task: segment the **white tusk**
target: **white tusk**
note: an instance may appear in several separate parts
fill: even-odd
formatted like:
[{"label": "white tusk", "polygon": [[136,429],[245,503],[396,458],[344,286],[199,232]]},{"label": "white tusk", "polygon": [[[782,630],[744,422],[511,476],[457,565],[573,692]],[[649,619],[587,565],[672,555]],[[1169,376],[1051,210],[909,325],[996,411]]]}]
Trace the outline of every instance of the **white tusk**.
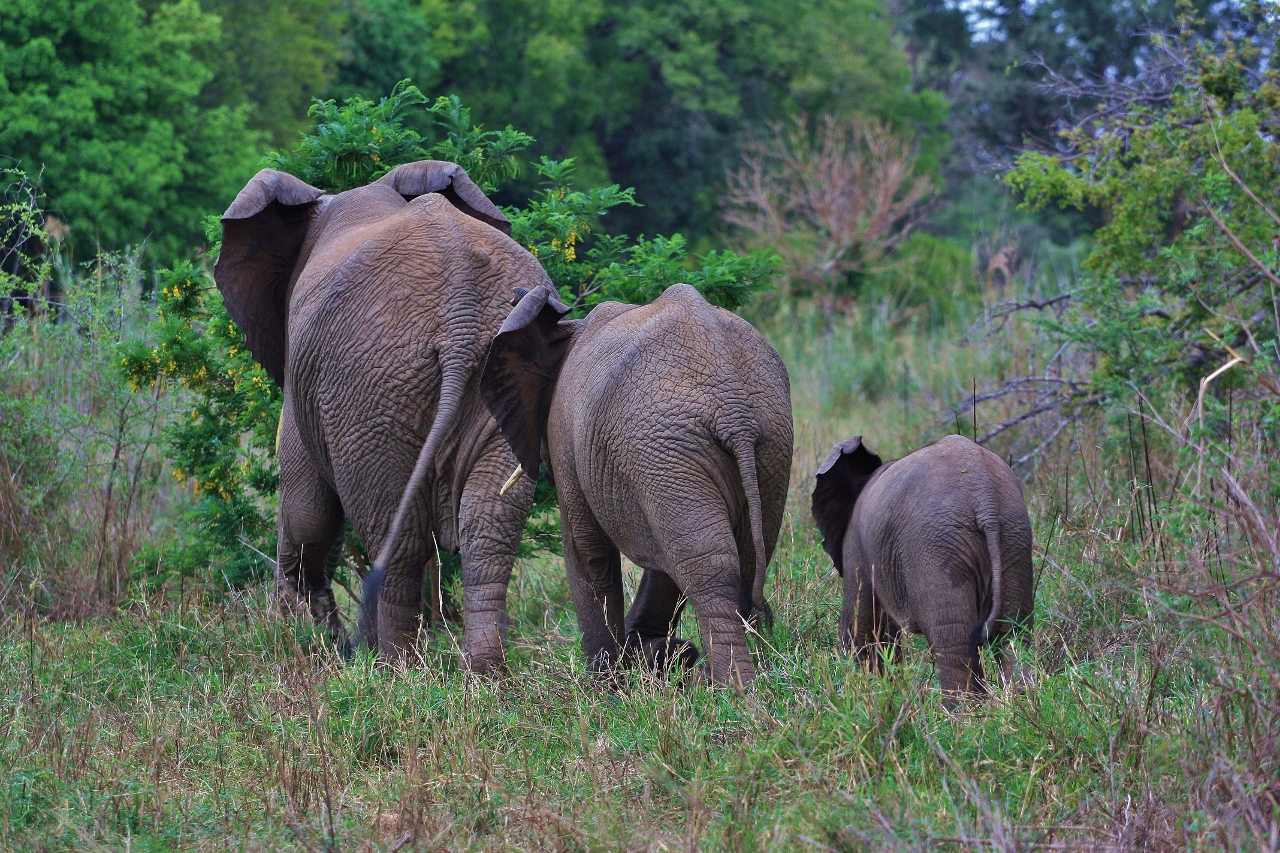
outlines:
[{"label": "white tusk", "polygon": [[518,465],[504,484],[500,491],[500,496],[505,496],[519,481],[524,475],[524,470],[522,465]]}]

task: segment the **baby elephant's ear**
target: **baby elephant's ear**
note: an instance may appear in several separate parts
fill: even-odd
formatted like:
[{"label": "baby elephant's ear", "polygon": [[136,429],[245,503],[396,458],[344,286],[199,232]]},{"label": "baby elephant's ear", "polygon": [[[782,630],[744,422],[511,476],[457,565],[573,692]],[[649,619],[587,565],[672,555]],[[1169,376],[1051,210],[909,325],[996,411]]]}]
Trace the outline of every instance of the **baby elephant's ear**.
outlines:
[{"label": "baby elephant's ear", "polygon": [[882,464],[881,458],[864,446],[860,435],[837,444],[818,468],[812,500],[812,512],[823,539],[823,548],[832,559],[838,572],[843,575],[843,543],[855,503],[867,481]]},{"label": "baby elephant's ear", "polygon": [[481,395],[521,465],[527,473],[536,474],[540,461],[542,439],[559,371],[570,345],[576,322],[560,319],[571,310],[561,302],[553,289],[546,285],[540,285],[522,296],[493,341],[481,379]]}]

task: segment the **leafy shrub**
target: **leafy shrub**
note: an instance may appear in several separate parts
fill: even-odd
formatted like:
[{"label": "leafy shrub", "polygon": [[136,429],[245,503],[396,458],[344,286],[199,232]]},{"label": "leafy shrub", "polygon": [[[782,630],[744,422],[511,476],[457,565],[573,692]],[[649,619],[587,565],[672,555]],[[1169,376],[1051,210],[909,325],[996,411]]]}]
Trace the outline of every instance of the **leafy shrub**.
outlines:
[{"label": "leafy shrub", "polygon": [[887,268],[865,279],[861,295],[866,301],[888,300],[900,321],[910,317],[924,316],[933,325],[956,316],[960,304],[966,300],[972,301],[978,291],[973,252],[949,239],[918,231],[910,234],[897,246],[892,259],[887,262]]},{"label": "leafy shrub", "polygon": [[[1280,124],[1280,74],[1246,31],[1216,42],[1196,38],[1187,19],[1183,33],[1156,38],[1154,59],[1131,86],[1086,88],[1076,93],[1104,105],[1087,123],[1062,132],[1063,153],[1025,152],[1006,180],[1033,206],[1096,206],[1107,211],[1107,223],[1098,230],[1071,313],[1059,331],[1095,352],[1094,387],[1114,400],[1132,399],[1136,390],[1163,386],[1170,377],[1194,396],[1202,379],[1247,351],[1218,382],[1224,388],[1233,376],[1275,383],[1277,328],[1273,305],[1278,257],[1274,243],[1280,205],[1280,169],[1274,131]],[[1254,23],[1273,40],[1272,24],[1260,19]]]},{"label": "leafy shrub", "polygon": [[340,108],[334,100],[316,101],[308,114],[318,120],[314,133],[305,134],[292,152],[277,152],[267,157],[267,166],[290,173],[332,194],[368,184],[399,165],[423,159],[442,159],[460,164],[481,188],[490,193],[517,174],[516,153],[528,147],[534,139],[509,127],[501,131],[487,131],[471,122],[470,112],[456,96],[439,98],[427,111],[444,129],[444,138],[429,149],[420,134],[403,124],[413,107],[427,104],[424,94],[405,80],[395,86],[390,96],[375,103],[358,96],[346,100]]}]

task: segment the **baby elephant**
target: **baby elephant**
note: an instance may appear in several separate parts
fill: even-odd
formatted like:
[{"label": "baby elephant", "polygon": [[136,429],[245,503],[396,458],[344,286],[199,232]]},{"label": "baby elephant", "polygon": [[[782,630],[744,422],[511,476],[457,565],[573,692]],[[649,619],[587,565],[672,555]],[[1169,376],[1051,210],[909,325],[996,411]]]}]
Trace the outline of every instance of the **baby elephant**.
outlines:
[{"label": "baby elephant", "polygon": [[1033,627],[1032,530],[1019,483],[1003,460],[963,436],[952,435],[901,459],[884,463],[856,437],[837,444],[819,468],[811,507],[826,550],[843,578],[843,605],[839,625],[841,642],[874,667],[878,664],[880,647],[895,644],[901,631],[925,634],[938,664],[945,702],[952,707],[960,697],[985,693],[978,649],[991,642],[1006,682],[1013,676],[1013,659],[1004,647],[1011,630]]},{"label": "baby elephant", "polygon": [[[780,357],[755,329],[736,315],[709,304],[693,287],[677,283],[648,306],[602,303],[584,320],[563,320],[568,310],[545,284],[523,295],[494,340],[481,381],[481,393],[523,470],[535,474],[544,458],[558,493],[566,569],[587,657],[596,671],[609,671],[624,657],[696,660],[697,650],[684,641],[670,641],[686,596],[700,622],[709,678],[715,682],[745,684],[755,676],[744,630],[754,608],[770,619],[763,593],[766,566],[776,545],[788,487],[793,436],[788,375]],[[620,550],[644,570],[634,602],[624,621]]]}]

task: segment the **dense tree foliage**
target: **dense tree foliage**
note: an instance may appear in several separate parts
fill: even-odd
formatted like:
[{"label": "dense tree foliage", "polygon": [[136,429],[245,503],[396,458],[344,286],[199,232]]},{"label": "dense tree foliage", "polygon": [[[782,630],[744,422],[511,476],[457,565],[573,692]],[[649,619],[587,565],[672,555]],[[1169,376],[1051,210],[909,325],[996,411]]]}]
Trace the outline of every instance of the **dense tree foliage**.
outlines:
[{"label": "dense tree foliage", "polygon": [[[207,47],[208,63],[216,74],[202,92],[201,100],[207,107],[221,104],[242,105],[247,112],[249,125],[263,132],[268,142],[280,145],[291,144],[308,125],[308,110],[314,97],[325,96],[336,73],[349,16],[338,0],[200,0],[201,8],[220,19],[219,38]],[[398,77],[374,94],[385,96]]]},{"label": "dense tree foliage", "polygon": [[1154,39],[1152,55],[1139,76],[1124,84],[1076,86],[1061,79],[1062,94],[1096,104],[1095,114],[1063,134],[1060,153],[1025,152],[1008,179],[1032,205],[1094,206],[1106,212],[1107,222],[1095,233],[1096,247],[1085,263],[1086,278],[1061,332],[1093,353],[1092,392],[1131,406],[1165,390],[1194,401],[1193,417],[1230,404],[1206,392],[1235,386],[1268,402],[1262,423],[1273,441],[1280,426],[1280,354],[1277,350],[1277,295],[1280,291],[1276,234],[1280,221],[1280,173],[1276,134],[1280,127],[1280,75],[1272,63],[1277,31],[1261,16],[1215,40],[1197,38],[1190,19],[1178,35]]},{"label": "dense tree foliage", "polygon": [[200,105],[200,94],[215,72],[203,57],[220,42],[219,20],[191,0],[158,4],[149,12],[137,0],[12,0],[0,7],[0,151],[41,184],[53,213],[71,225],[70,239],[87,254],[95,245],[112,246],[147,240],[162,253],[175,254],[195,242],[202,213],[227,199],[254,168],[255,136],[246,127],[246,110],[232,104]]},{"label": "dense tree foliage", "polygon": [[[456,94],[489,128],[519,127],[538,140],[519,160],[520,174],[503,184],[500,201],[521,206],[539,190],[538,158],[574,159],[574,187],[634,186],[636,203],[618,207],[602,225],[609,233],[683,234],[690,245],[704,250],[719,242],[725,176],[740,164],[742,146],[794,114],[882,120],[915,146],[918,169],[952,188],[942,199],[974,208],[961,217],[940,211],[932,230],[971,242],[974,217],[1001,205],[990,185],[970,178],[1028,142],[1052,149],[1060,117],[1070,119],[1073,103],[1041,86],[1048,66],[1076,82],[1132,77],[1150,51],[1145,32],[1172,24],[1178,0],[1122,3],[1010,0],[961,5],[943,0],[692,0],[600,0],[571,4],[525,0],[279,0],[246,3],[233,0],[15,0],[0,10],[0,151],[41,181],[53,211],[70,222],[77,246],[150,243],[153,255],[173,256],[197,242],[197,210],[220,208],[265,151],[290,147],[321,115],[310,111],[313,98],[378,100],[407,78],[431,99]],[[405,121],[428,148],[446,131],[420,110]],[[1058,214],[1055,236],[1064,241],[1101,222]],[[1224,13],[1233,7],[1195,0],[1192,5]]]},{"label": "dense tree foliage", "polygon": [[[502,0],[482,4],[441,0],[179,0],[57,0],[48,4],[17,0],[0,11],[4,79],[0,84],[0,112],[6,127],[0,152],[16,157],[31,175],[41,174],[50,199],[84,239],[110,245],[139,242],[150,235],[162,254],[172,254],[197,234],[195,211],[220,206],[268,147],[290,146],[314,116],[308,113],[313,97],[378,99],[406,77],[431,97],[459,95],[487,127],[521,127],[539,140],[526,162],[530,167],[542,156],[576,161],[576,186],[634,185],[638,204],[615,211],[608,228],[635,234],[683,232],[694,244],[716,231],[717,199],[745,135],[795,111],[880,117],[920,142],[922,166],[935,170],[944,142],[945,102],[932,90],[913,91],[907,62],[880,0],[638,2],[611,0],[574,4]],[[537,169],[527,167],[501,198],[519,204],[538,189]],[[412,120],[409,126],[434,144],[431,121]]]},{"label": "dense tree foliage", "polygon": [[490,3],[484,30],[473,30],[470,43],[443,67],[442,87],[462,94],[482,121],[515,123],[540,139],[539,152],[556,158],[575,157],[583,181],[634,186],[641,206],[617,212],[610,226],[632,233],[682,232],[694,240],[715,230],[716,205],[726,172],[737,164],[737,150],[746,133],[794,112],[872,115],[887,120],[921,141],[926,165],[937,164],[946,106],[936,92],[911,90],[909,69],[880,0],[766,0],[749,4],[728,0],[641,2],[622,0],[563,6],[518,0]]}]

